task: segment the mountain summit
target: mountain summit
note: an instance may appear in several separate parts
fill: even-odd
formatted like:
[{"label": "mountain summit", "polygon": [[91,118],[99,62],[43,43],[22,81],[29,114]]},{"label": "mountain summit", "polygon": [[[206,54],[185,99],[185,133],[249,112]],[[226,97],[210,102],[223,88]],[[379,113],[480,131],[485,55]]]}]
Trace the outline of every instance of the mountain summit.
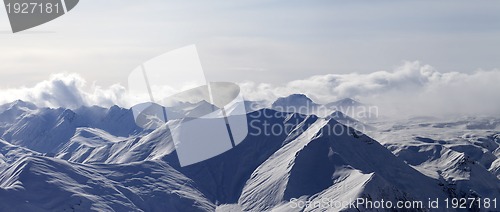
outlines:
[{"label": "mountain summit", "polygon": [[305,114],[313,114],[315,110],[319,105],[313,101],[308,97],[304,94],[293,94],[286,97],[281,97],[276,100],[272,105],[271,107],[276,110],[284,112],[293,112]]},{"label": "mountain summit", "polygon": [[337,101],[326,104],[324,105],[329,108],[335,107],[339,108],[340,107],[353,107],[364,106],[364,104],[360,103],[361,102],[355,100],[351,98],[345,98]]}]

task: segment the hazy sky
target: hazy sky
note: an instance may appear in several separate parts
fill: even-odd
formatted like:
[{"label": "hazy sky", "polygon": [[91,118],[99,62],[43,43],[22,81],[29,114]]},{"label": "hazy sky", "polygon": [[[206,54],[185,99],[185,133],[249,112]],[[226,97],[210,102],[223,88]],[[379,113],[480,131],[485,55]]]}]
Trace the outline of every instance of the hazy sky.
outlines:
[{"label": "hazy sky", "polygon": [[309,77],[313,75],[360,73],[369,73],[381,70],[392,70],[406,60],[413,61],[417,60],[430,65],[442,72],[457,71],[469,74],[478,69],[490,70],[500,67],[500,1],[389,1],[265,1],[261,0],[229,1],[175,1],[155,0],[141,1],[119,0],[82,0],[71,12],[49,23],[18,34],[12,34],[5,10],[0,9],[0,89],[32,85],[49,78],[50,74],[65,72],[79,74],[87,80],[105,86],[115,83],[125,84],[129,72],[142,62],[173,49],[191,44],[197,44],[204,69],[211,80],[249,81],[280,84]]}]

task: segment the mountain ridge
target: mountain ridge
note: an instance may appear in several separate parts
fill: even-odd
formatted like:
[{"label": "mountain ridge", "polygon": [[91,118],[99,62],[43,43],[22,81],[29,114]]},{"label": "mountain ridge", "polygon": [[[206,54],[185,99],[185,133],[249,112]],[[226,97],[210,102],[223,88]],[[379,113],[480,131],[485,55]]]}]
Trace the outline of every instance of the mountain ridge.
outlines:
[{"label": "mountain ridge", "polygon": [[[185,167],[180,166],[173,141],[166,125],[154,130],[142,130],[135,126],[132,111],[116,106],[108,108],[94,107],[83,107],[75,110],[42,108],[34,108],[29,103],[17,102],[0,110],[0,134],[5,141],[0,140],[0,197],[10,200],[0,203],[0,207],[12,207],[14,211],[54,210],[75,208],[90,210],[162,211],[162,209],[211,211],[238,210],[314,211],[323,209],[313,205],[292,209],[294,199],[306,201],[319,201],[326,199],[341,201],[357,198],[424,201],[428,198],[467,197],[472,194],[478,197],[489,197],[500,193],[500,186],[495,184],[499,145],[494,133],[486,140],[478,138],[472,142],[448,147],[449,143],[420,137],[404,146],[388,145],[384,137],[377,135],[406,128],[392,125],[388,132],[383,125],[372,129],[380,140],[372,139],[373,132],[363,132],[356,128],[364,123],[337,111],[326,117],[289,112],[282,112],[267,108],[251,111],[246,115],[249,123],[248,135],[241,143],[230,150],[207,160]],[[39,143],[51,145],[47,151],[36,152]],[[432,174],[433,170],[443,171],[438,175]],[[42,197],[33,197],[32,192],[39,193]],[[49,193],[58,197],[50,201]],[[161,202],[160,196],[172,201]],[[42,188],[50,188],[50,192],[44,192]],[[444,192],[453,188],[455,192]],[[482,155],[481,151],[492,152]],[[429,124],[418,127],[434,126]],[[470,140],[474,137],[463,137]]]}]

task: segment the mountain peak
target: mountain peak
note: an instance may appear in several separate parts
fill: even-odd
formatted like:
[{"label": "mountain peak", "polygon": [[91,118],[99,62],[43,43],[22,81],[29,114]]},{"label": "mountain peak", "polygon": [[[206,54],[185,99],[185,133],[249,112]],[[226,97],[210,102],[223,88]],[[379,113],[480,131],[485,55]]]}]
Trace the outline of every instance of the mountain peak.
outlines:
[{"label": "mountain peak", "polygon": [[327,104],[327,106],[335,106],[339,107],[340,106],[347,107],[360,106],[364,105],[364,104],[351,98],[347,97],[331,103]]},{"label": "mountain peak", "polygon": [[35,104],[23,101],[24,100],[17,100],[15,101],[5,105],[1,106],[1,108],[8,109],[15,109],[13,108],[20,109],[26,109],[33,110],[37,109],[37,106]]},{"label": "mountain peak", "polygon": [[281,106],[305,106],[303,105],[310,106],[317,106],[317,104],[304,94],[292,94],[286,97],[281,97],[276,100],[272,105],[272,107]]},{"label": "mountain peak", "polygon": [[307,95],[298,93],[299,94],[292,94],[286,97],[280,97],[283,98],[289,99],[293,99],[302,100],[309,101],[313,102],[312,101]]},{"label": "mountain peak", "polygon": [[312,101],[310,98],[303,94],[293,94],[286,97],[281,97],[276,100],[272,105],[271,108],[281,112],[289,112],[305,114],[313,114],[319,105]]}]

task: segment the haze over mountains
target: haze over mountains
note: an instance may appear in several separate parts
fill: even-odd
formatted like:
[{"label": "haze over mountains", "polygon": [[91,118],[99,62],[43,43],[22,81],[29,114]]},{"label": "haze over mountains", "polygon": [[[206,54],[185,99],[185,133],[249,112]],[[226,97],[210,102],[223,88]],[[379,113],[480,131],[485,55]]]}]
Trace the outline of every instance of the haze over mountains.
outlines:
[{"label": "haze over mountains", "polygon": [[[270,106],[248,101],[247,105],[257,105],[247,116],[249,124],[249,135],[236,147],[213,158],[185,167],[180,166],[169,130],[166,126],[153,130],[144,130],[136,126],[131,110],[114,106],[109,108],[93,107],[81,107],[77,109],[41,108],[27,102],[19,101],[0,106],[0,207],[9,211],[176,211],[321,211],[325,209],[314,205],[295,206],[294,200],[311,201],[331,200],[348,202],[354,199],[426,201],[430,198],[474,197],[489,198],[500,198],[500,134],[498,117],[457,117],[447,120],[429,117],[419,117],[409,120],[355,119],[339,111],[330,111],[329,115],[319,117],[311,113],[298,113],[288,110],[303,107],[315,109],[320,106],[304,95],[298,94],[279,99]],[[325,105],[350,108],[365,105],[350,98]],[[172,108],[181,114],[195,113],[198,104]],[[348,211],[370,210],[361,206],[357,208],[343,208]],[[275,126],[281,130],[271,130],[268,126]],[[479,209],[479,205],[474,205],[472,211]],[[329,208],[335,212],[342,208]],[[427,211],[426,207],[414,210]]]},{"label": "haze over mountains", "polygon": [[[274,84],[245,81],[238,83],[246,100],[257,101],[266,101],[270,104],[278,98],[298,93],[305,94],[319,104],[327,104],[347,97],[351,97],[362,102],[377,105],[380,109],[381,115],[395,116],[399,118],[408,118],[400,116],[433,116],[447,114],[488,115],[500,115],[500,97],[497,93],[500,88],[500,70],[496,69],[488,70],[479,69],[468,72],[456,72],[452,70],[439,70],[432,66],[418,61],[406,61],[384,70],[379,70],[369,73],[353,73],[339,74],[334,70],[329,74],[312,76],[278,84]],[[0,89],[0,104],[5,104],[19,99],[36,104],[41,107],[60,107],[74,109],[83,106],[98,105],[108,107],[115,105],[128,108],[138,103],[133,101],[134,97],[129,95],[126,84],[115,84],[106,86],[94,81],[86,81],[80,74],[52,74],[49,79],[25,87],[4,89]],[[127,77],[125,76],[113,76],[118,79]],[[248,80],[244,78],[239,80]]]}]

